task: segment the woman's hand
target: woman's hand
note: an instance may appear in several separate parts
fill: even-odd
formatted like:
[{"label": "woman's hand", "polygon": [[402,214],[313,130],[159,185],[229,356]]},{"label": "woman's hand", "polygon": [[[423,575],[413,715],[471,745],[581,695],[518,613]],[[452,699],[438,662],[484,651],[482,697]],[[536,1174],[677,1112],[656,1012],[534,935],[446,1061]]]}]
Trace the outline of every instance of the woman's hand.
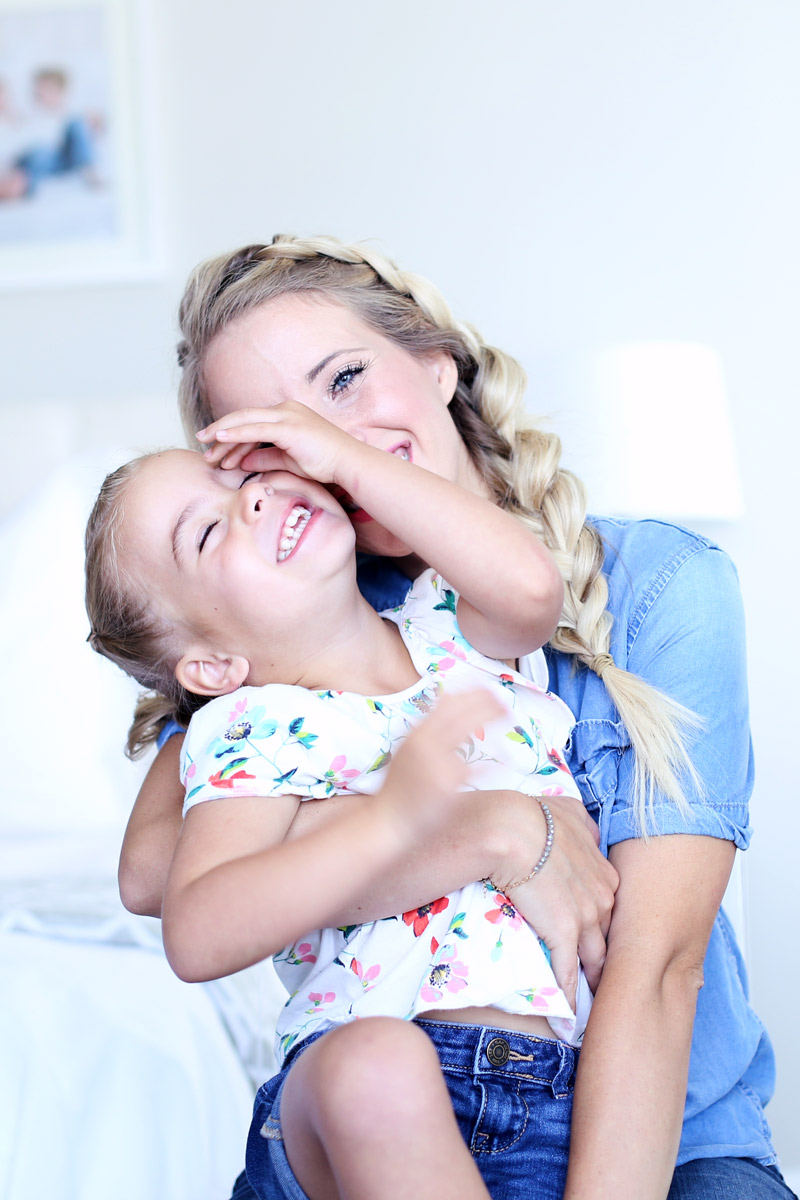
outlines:
[{"label": "woman's hand", "polygon": [[[597,827],[580,802],[570,796],[547,796],[546,801],[553,817],[554,837],[550,855],[542,870],[532,880],[513,888],[512,902],[550,949],[552,967],[558,982],[574,1009],[577,985],[579,958],[591,990],[596,990],[606,957],[606,939],[619,878],[615,869],[599,851]],[[524,869],[518,855],[508,874],[497,874],[498,883],[527,872],[536,860],[532,859]],[[541,821],[544,835],[544,819],[540,812]]]},{"label": "woman's hand", "polygon": [[285,470],[326,483],[336,483],[349,455],[364,449],[364,443],[359,441],[307,407],[294,401],[286,401],[266,409],[247,409],[229,414],[197,433],[198,440],[209,446],[204,456],[211,465],[260,471]]},{"label": "woman's hand", "polygon": [[[546,832],[541,810],[533,799],[515,791],[469,791],[458,795],[458,808],[450,807],[451,819],[435,827],[426,839],[424,855],[411,851],[398,870],[388,871],[366,888],[356,903],[343,904],[337,911],[335,923],[343,925],[378,919],[415,908],[484,877],[506,880],[523,876],[542,853]],[[577,983],[577,958],[581,959],[589,984],[594,990],[605,963],[607,934],[619,876],[597,847],[597,828],[579,801],[567,796],[546,798],[554,820],[554,844],[546,866],[531,882],[513,890],[513,901],[550,948],[554,974],[568,998],[574,1000]],[[302,804],[287,835],[292,841],[334,819],[340,808],[364,802],[361,797],[335,796]]]}]

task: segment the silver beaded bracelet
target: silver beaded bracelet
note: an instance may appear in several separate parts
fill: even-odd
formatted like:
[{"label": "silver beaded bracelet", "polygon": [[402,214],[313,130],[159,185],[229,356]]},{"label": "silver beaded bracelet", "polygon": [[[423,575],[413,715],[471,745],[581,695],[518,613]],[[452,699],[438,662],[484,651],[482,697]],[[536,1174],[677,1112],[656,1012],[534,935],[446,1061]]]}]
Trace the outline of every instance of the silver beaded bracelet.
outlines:
[{"label": "silver beaded bracelet", "polygon": [[541,856],[529,874],[508,884],[501,887],[496,884],[490,878],[486,881],[497,891],[507,894],[512,890],[534,878],[542,869],[550,855],[554,839],[554,824],[551,810],[545,801],[540,797],[532,797],[539,803],[546,821],[546,837],[544,846]]}]

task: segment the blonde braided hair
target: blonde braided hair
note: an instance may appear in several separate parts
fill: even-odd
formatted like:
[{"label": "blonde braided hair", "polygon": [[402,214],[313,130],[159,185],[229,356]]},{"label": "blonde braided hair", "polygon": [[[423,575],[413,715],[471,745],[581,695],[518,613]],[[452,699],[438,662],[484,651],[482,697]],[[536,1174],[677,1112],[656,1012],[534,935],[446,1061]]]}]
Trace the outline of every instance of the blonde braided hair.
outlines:
[{"label": "blonde braided hair", "polygon": [[446,349],[458,367],[458,384],[449,412],[475,464],[500,504],[534,530],[553,553],[566,585],[563,612],[550,646],[571,656],[601,677],[630,737],[635,756],[634,803],[641,831],[645,833],[655,791],[661,791],[686,812],[682,783],[689,777],[700,787],[687,748],[687,738],[700,723],[692,713],[638,677],[616,665],[609,652],[612,618],[608,610],[608,587],[602,571],[604,556],[600,533],[586,521],[586,491],[577,476],[560,467],[561,443],[557,436],[538,427],[524,409],[525,373],[512,357],[484,342],[475,328],[455,318],[441,293],[427,279],[401,270],[377,249],[365,244],[345,244],[332,237],[301,238],[279,234],[270,244],[254,245],[201,263],[190,277],[179,310],[182,337],[177,350],[182,373],[179,391],[182,418],[188,439],[213,420],[203,380],[204,356],[213,338],[237,318],[278,296],[301,292],[341,304],[357,314],[367,324],[416,356]]}]

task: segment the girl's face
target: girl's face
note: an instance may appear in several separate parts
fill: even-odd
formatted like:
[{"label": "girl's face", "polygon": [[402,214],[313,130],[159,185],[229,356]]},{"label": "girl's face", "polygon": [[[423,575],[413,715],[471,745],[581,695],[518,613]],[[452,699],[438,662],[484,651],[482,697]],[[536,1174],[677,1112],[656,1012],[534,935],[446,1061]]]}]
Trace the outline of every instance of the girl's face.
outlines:
[{"label": "girl's face", "polygon": [[[204,377],[209,403],[215,419],[244,408],[268,408],[288,398],[303,403],[350,434],[376,447],[400,456],[483,495],[488,493],[451,419],[448,407],[455,391],[457,372],[451,356],[444,352],[417,358],[374,330],[348,308],[325,299],[289,294],[269,301],[236,320],[212,341],[205,358]],[[408,554],[408,547],[344,498],[362,550],[395,556]]]},{"label": "girl's face", "polygon": [[335,609],[337,598],[355,594],[354,534],[344,510],[321,484],[283,472],[248,475],[243,471],[214,469],[196,452],[171,449],[146,460],[131,482],[126,496],[121,544],[123,564],[143,580],[149,599],[180,634],[182,652],[197,632],[214,651],[247,659],[254,682],[296,682],[282,677],[284,665],[300,670],[320,628],[319,605],[323,594]]}]

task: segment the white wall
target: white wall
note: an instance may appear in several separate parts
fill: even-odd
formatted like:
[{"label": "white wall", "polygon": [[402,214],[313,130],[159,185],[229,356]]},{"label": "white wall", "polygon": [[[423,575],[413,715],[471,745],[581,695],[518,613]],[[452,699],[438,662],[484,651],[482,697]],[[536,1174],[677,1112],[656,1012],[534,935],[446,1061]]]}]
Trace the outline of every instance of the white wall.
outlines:
[{"label": "white wall", "polygon": [[775,1038],[780,1086],[770,1113],[784,1166],[800,1171],[800,1053],[792,1002],[800,987],[794,943],[800,917],[796,864],[800,839],[793,743],[799,716],[794,606],[799,577],[793,536],[800,398],[797,346],[800,184],[796,150],[800,87],[800,9],[793,0],[675,0],[668,6],[621,0],[510,1],[493,6],[470,0],[408,0],[402,5],[231,0],[215,9],[186,0],[160,0],[153,16],[149,73],[158,107],[158,154],[167,250],[167,273],[155,282],[0,294],[0,385],[14,485],[34,457],[35,433],[27,434],[22,454],[11,436],[28,402],[50,400],[71,415],[47,453],[106,424],[144,442],[162,438],[153,427],[153,407],[173,386],[174,311],[186,271],[202,256],[283,230],[379,238],[402,263],[434,278],[460,313],[522,359],[531,374],[531,406],[566,419],[571,397],[559,393],[557,367],[608,343],[652,338],[697,341],[714,346],[723,359],[742,462],[746,515],[738,524],[712,529],[738,562],[748,612],[754,735],[760,768],[754,811],[757,834],[745,870],[754,1001]]}]

